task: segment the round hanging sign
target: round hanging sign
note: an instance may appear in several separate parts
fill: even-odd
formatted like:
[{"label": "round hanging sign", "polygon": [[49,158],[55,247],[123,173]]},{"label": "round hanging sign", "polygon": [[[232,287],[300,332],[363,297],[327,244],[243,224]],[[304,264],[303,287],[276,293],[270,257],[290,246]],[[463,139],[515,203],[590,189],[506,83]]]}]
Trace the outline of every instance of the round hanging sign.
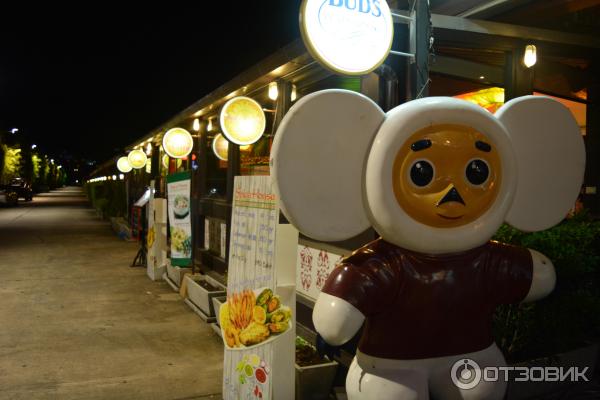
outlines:
[{"label": "round hanging sign", "polygon": [[[170,158],[169,158],[168,154],[164,154],[162,158],[162,163],[165,169],[169,169]],[[176,163],[176,167],[179,168],[182,164],[182,159],[177,159]]]},{"label": "round hanging sign", "polygon": [[193,139],[189,132],[182,128],[173,128],[166,132],[163,138],[163,148],[168,155],[173,158],[183,158],[190,154],[193,148]]},{"label": "round hanging sign", "polygon": [[220,122],[223,133],[228,140],[239,145],[246,145],[251,144],[260,139],[264,132],[266,124],[266,118],[261,105],[251,98],[240,96],[231,99],[224,105],[220,115]]},{"label": "round hanging sign", "polygon": [[127,173],[131,171],[132,167],[129,161],[127,156],[123,156],[118,159],[117,164],[117,169],[122,173]]},{"label": "round hanging sign", "polygon": [[135,169],[139,169],[143,168],[146,164],[147,160],[147,157],[143,150],[135,149],[137,150],[132,150],[127,156],[130,166]]},{"label": "round hanging sign", "polygon": [[224,161],[228,161],[228,145],[229,143],[222,134],[218,133],[214,138],[212,142],[212,147],[213,151],[217,158]]},{"label": "round hanging sign", "polygon": [[300,29],[305,45],[313,57],[327,68],[338,74],[353,75],[363,75],[369,73],[382,64],[390,52],[393,36],[393,24],[391,12],[385,0],[304,0],[301,7],[300,18]]}]

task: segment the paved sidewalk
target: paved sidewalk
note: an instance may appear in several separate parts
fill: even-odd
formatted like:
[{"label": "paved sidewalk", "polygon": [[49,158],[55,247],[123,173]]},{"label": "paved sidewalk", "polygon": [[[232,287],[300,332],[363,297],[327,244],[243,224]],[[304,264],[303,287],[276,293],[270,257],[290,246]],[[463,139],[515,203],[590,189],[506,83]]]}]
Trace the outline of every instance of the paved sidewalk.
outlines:
[{"label": "paved sidewalk", "polygon": [[128,268],[137,250],[136,244],[120,241],[112,232],[108,223],[99,219],[89,207],[78,188],[66,188],[59,191],[36,197],[32,203],[22,203],[18,208],[0,208],[0,399],[153,399],[162,400],[220,398],[223,348],[220,340],[206,324],[202,322],[164,282],[152,282],[146,277],[144,268]]}]

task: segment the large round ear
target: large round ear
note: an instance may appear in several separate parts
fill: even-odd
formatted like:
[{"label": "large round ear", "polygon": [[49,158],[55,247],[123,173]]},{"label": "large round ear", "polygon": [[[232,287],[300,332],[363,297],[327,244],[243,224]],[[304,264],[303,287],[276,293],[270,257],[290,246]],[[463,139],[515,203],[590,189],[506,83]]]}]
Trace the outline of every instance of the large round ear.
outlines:
[{"label": "large round ear", "polygon": [[363,198],[363,179],[365,162],[374,136],[385,117],[384,113],[373,101],[358,93],[334,89],[317,92],[303,97],[290,109],[282,121],[276,133],[271,152],[271,171],[276,192],[279,197],[283,213],[300,232],[317,240],[332,241],[345,240],[358,234],[370,227]]},{"label": "large round ear", "polygon": [[582,184],[585,165],[585,149],[578,125],[568,109],[559,102],[547,97],[533,96],[525,96],[509,101],[497,111],[496,116],[507,130],[516,155],[518,176],[515,197],[505,221],[518,229],[525,231],[537,231],[549,228],[560,222],[566,215],[575,202]]}]

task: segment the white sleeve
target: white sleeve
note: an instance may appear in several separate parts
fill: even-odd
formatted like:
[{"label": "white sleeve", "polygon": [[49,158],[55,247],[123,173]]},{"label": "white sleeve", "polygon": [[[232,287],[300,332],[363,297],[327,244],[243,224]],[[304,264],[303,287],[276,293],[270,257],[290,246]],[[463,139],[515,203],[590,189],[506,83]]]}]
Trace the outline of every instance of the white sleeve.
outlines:
[{"label": "white sleeve", "polygon": [[536,251],[537,250],[528,249],[531,254],[533,265],[533,273],[531,286],[528,293],[523,302],[530,302],[538,300],[545,297],[553,291],[556,281],[556,275],[554,267],[551,261],[544,255]]},{"label": "white sleeve", "polygon": [[365,317],[358,309],[348,302],[342,299],[323,292],[322,291],[319,295],[313,311],[312,319],[316,330],[328,344],[338,346],[347,342],[353,337],[363,324]]}]

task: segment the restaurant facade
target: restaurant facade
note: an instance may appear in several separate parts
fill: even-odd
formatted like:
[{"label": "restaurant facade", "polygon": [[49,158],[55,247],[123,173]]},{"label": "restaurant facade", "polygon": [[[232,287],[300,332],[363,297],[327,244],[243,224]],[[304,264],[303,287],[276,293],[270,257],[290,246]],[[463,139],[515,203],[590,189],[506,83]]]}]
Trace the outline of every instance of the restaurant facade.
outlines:
[{"label": "restaurant facade", "polygon": [[[366,95],[386,111],[409,100],[430,96],[452,96],[475,103],[493,113],[509,99],[525,95],[553,96],[571,111],[584,137],[587,155],[586,174],[579,201],[595,215],[600,214],[600,201],[596,192],[600,182],[600,89],[596,63],[600,52],[600,38],[516,25],[431,13],[424,7],[411,10],[393,10],[395,27],[392,50],[413,56],[389,55],[384,63],[372,72],[358,76],[335,73],[318,62],[302,40],[293,42],[213,91],[124,149],[124,154],[136,149],[142,150],[149,158],[144,167],[125,174],[117,170],[116,159],[108,160],[93,173],[88,184],[97,187],[110,183],[126,185],[128,219],[136,202],[151,186],[154,199],[167,198],[167,177],[188,171],[190,175],[191,262],[185,268],[210,277],[226,287],[231,248],[232,210],[236,176],[261,176],[270,174],[270,152],[277,129],[285,115],[300,98],[324,89],[345,89]],[[295,264],[296,278],[295,333],[314,343],[316,335],[311,316],[315,301],[325,280],[339,259],[378,236],[372,228],[344,242],[321,242],[299,235]],[[266,128],[259,140],[249,145],[240,145],[226,139],[221,124],[221,111],[227,102],[241,96],[253,99],[263,108]],[[164,133],[176,127],[188,130],[193,138],[193,150],[182,159],[169,157],[162,145]],[[338,361],[341,366],[336,381],[341,385],[356,348],[356,338],[344,346]],[[169,262],[168,236],[165,230],[164,264]],[[524,57],[534,51],[536,59],[529,67],[524,62]],[[406,23],[406,17],[413,17],[413,23]],[[280,222],[285,223],[285,217],[281,214]]]}]

